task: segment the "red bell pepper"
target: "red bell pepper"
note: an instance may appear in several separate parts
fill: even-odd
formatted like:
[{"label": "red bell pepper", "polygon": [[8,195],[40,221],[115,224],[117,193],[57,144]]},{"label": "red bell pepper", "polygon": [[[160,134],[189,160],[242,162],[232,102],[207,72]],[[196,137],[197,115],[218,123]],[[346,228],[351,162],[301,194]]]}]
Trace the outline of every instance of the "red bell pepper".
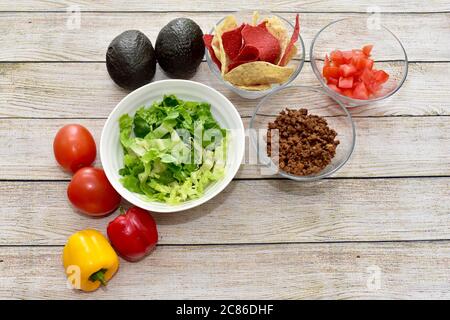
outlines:
[{"label": "red bell pepper", "polygon": [[137,261],[141,259],[154,249],[158,241],[158,234],[155,221],[148,211],[135,207],[133,207],[122,213],[107,225],[107,233],[112,245],[119,255],[129,261]]}]

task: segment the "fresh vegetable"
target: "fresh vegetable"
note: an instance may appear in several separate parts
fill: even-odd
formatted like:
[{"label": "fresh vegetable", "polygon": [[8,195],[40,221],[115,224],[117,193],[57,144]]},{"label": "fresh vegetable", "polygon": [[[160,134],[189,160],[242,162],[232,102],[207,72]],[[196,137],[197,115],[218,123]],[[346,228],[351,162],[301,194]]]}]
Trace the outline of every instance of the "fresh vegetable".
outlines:
[{"label": "fresh vegetable", "polygon": [[77,209],[86,214],[92,216],[103,216],[112,212],[118,208],[121,200],[120,196],[110,184],[102,168],[85,167],[77,171],[73,177],[68,187],[67,193],[70,201]]},{"label": "fresh vegetable", "polygon": [[156,55],[151,42],[143,33],[137,30],[127,30],[113,39],[108,48],[106,56],[106,62],[108,73],[117,85],[126,89],[133,90],[150,82],[154,76],[156,68]]},{"label": "fresh vegetable", "polygon": [[94,291],[101,285],[106,285],[108,281],[112,278],[118,269],[119,265],[119,260],[116,253],[107,240],[98,230],[84,230],[74,233],[68,240],[63,250],[63,254],[62,258],[64,267],[70,283],[74,288],[86,291]]},{"label": "fresh vegetable", "polygon": [[123,186],[133,192],[141,194],[146,201],[159,201],[173,204],[200,197],[211,182],[221,179],[224,175],[227,143],[227,130],[220,127],[212,115],[209,103],[182,100],[173,95],[164,96],[163,101],[156,101],[149,107],[141,107],[133,117],[125,113],[120,119],[120,141],[124,150],[124,166],[119,172]]},{"label": "fresh vegetable", "polygon": [[355,99],[366,100],[376,96],[382,88],[382,85],[388,81],[389,76],[385,71],[374,69],[374,60],[370,57],[373,45],[367,45],[360,49],[355,49],[348,51],[335,50],[325,57],[322,73],[327,82],[329,88],[338,93]]},{"label": "fresh vegetable", "polygon": [[155,221],[148,211],[146,211],[137,207],[133,207],[122,213],[107,225],[107,233],[113,247],[123,258],[129,261],[138,261],[144,257],[155,248],[158,240],[158,234]]},{"label": "fresh vegetable", "polygon": [[91,165],[94,161],[96,157],[96,145],[94,139],[89,131],[83,126],[76,124],[70,124],[61,128],[57,133],[54,139],[53,145],[54,155],[58,163],[65,169],[69,171],[74,172],[83,167]]},{"label": "fresh vegetable", "polygon": [[187,18],[178,18],[171,21],[165,26],[161,30],[158,35],[155,46],[158,63],[165,73],[172,77],[179,78],[189,78],[194,75],[204,56],[205,48],[202,38],[203,32],[196,22]]},{"label": "fresh vegetable", "polygon": [[289,41],[285,24],[276,16],[266,17],[259,22],[259,13],[254,11],[252,23],[243,22],[239,26],[234,15],[227,16],[216,26],[214,35],[208,34],[204,35],[203,39],[212,60],[220,70],[224,79],[234,85],[242,89],[255,91],[266,90],[273,84],[280,84],[286,82],[295,70],[286,66],[297,52],[295,44],[298,40],[299,34],[299,15],[296,16],[296,24],[293,33]]}]

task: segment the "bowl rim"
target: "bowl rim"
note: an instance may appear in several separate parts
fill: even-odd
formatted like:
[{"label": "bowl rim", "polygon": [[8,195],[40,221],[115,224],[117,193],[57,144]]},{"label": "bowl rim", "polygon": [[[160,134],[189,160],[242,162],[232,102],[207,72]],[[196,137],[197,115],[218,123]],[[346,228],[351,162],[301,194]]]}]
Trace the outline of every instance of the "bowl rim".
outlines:
[{"label": "bowl rim", "polygon": [[[241,116],[232,102],[220,92],[213,88],[202,83],[194,81],[181,79],[168,79],[151,82],[129,93],[119,101],[110,113],[103,126],[100,139],[100,160],[104,171],[108,180],[116,191],[120,194],[123,199],[134,205],[152,212],[161,213],[170,213],[184,211],[201,205],[215,197],[225,189],[235,177],[242,163],[245,153],[245,131],[243,122]],[[104,159],[108,157],[108,152],[109,148],[106,144],[107,129],[112,121],[112,118],[128,100],[146,90],[156,85],[161,85],[161,83],[183,83],[200,87],[213,92],[226,102],[230,107],[230,111],[239,120],[236,124],[243,139],[236,139],[237,149],[236,161],[239,165],[226,171],[225,175],[221,180],[214,182],[222,185],[214,192],[208,195],[205,194],[197,199],[193,199],[191,203],[183,202],[179,204],[171,205],[162,202],[152,201],[146,201],[146,205],[137,204],[135,200],[136,194],[132,192],[127,193],[121,183],[115,179],[112,172],[110,172],[109,167],[102,164],[109,161]],[[155,208],[152,204],[162,204],[166,207],[159,207]],[[228,152],[227,159],[230,156]]]},{"label": "bowl rim", "polygon": [[[269,99],[275,94],[279,92],[279,91],[291,89],[311,90],[326,95],[338,104],[340,108],[345,114],[346,118],[350,121],[352,133],[352,140],[351,145],[344,160],[337,166],[332,170],[326,173],[315,175],[302,176],[294,175],[288,173],[280,169],[278,170],[278,174],[281,176],[292,180],[306,182],[319,180],[330,176],[336,172],[347,163],[353,153],[355,147],[356,141],[356,130],[354,122],[352,117],[350,113],[344,105],[337,99],[321,88],[320,87],[316,87],[300,85],[292,85],[283,87],[276,90],[272,93],[263,98],[259,103],[254,112],[250,121],[249,129],[254,129],[254,122],[257,116],[258,111],[266,102]],[[254,134],[250,134],[252,144],[256,151],[258,159],[260,153],[258,149],[257,139]],[[273,165],[273,162],[270,163]]]},{"label": "bowl rim", "polygon": [[366,19],[361,17],[349,17],[336,20],[329,23],[323,27],[317,32],[312,41],[309,52],[310,62],[311,66],[316,77],[319,81],[322,87],[335,98],[344,102],[345,103],[353,104],[354,106],[367,105],[367,104],[383,100],[391,96],[397,92],[403,85],[406,80],[408,74],[409,66],[409,62],[406,51],[402,43],[398,37],[388,28],[382,24],[379,26],[391,34],[400,46],[404,55],[405,62],[403,69],[403,76],[396,88],[387,94],[383,96],[364,100],[351,98],[340,94],[330,89],[323,79],[323,77],[319,70],[315,61],[317,59],[313,59],[313,53],[315,46],[317,40],[322,33],[324,31],[329,27],[340,22],[347,20],[361,20]]},{"label": "bowl rim", "polygon": [[[210,56],[209,51],[205,47],[205,54],[207,63],[209,68],[214,75],[224,84],[229,88],[239,93],[259,93],[265,95],[269,94],[275,90],[285,87],[297,78],[301,71],[304,65],[306,52],[305,45],[300,33],[299,34],[298,39],[301,45],[302,51],[298,66],[288,80],[278,86],[269,88],[269,89],[257,91],[245,90],[233,85],[227,81],[224,80],[221,74],[215,68],[215,64],[212,60]],[[237,11],[230,12],[225,16],[218,21],[210,30],[209,34],[214,34],[216,26],[222,22],[227,16],[235,14],[248,12],[249,13],[256,11],[260,13],[273,15],[277,17],[287,24],[293,29],[295,28],[291,22],[285,18],[277,14],[270,11],[264,10],[243,10]]]}]

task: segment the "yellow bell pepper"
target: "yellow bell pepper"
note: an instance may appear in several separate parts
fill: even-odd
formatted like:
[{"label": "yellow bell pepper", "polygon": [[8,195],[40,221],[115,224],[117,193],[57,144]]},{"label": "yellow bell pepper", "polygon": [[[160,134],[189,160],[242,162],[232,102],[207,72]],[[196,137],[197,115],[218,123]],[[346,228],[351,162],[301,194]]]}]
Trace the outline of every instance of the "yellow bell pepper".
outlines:
[{"label": "yellow bell pepper", "polygon": [[108,241],[99,231],[93,230],[84,230],[74,233],[68,240],[63,250],[63,264],[68,277],[68,281],[72,287],[86,291],[94,291],[101,285],[105,285],[111,279],[118,269],[119,265],[119,260],[117,255]]}]

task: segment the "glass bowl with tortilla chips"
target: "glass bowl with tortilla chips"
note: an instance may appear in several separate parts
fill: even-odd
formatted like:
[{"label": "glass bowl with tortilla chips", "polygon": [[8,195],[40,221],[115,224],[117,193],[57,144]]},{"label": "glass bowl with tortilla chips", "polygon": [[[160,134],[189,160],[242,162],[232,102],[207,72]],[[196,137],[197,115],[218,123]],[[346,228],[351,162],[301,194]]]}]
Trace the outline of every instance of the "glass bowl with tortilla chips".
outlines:
[{"label": "glass bowl with tortilla chips", "polygon": [[305,50],[304,43],[300,35],[300,27],[299,16],[295,16],[295,25],[285,18],[276,14],[268,12],[261,12],[239,11],[223,18],[213,27],[210,33],[203,35],[206,49],[206,59],[210,69],[222,83],[240,96],[249,99],[256,99],[264,96],[279,88],[287,85],[297,77],[303,67],[305,56]]}]

